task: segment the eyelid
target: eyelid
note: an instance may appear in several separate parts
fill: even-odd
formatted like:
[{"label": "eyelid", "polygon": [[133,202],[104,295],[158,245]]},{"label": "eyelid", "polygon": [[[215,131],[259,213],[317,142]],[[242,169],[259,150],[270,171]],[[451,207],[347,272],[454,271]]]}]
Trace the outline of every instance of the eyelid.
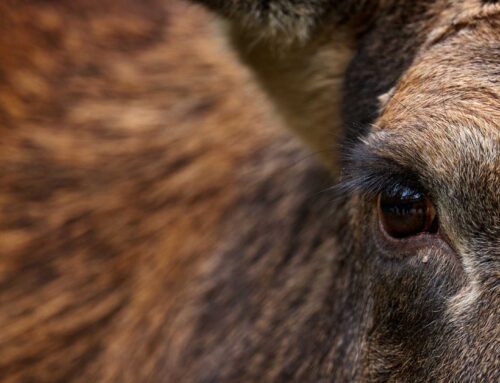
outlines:
[{"label": "eyelid", "polygon": [[365,144],[362,143],[355,146],[347,156],[347,160],[340,183],[337,188],[343,193],[356,192],[367,198],[376,196],[378,194],[392,190],[397,190],[405,186],[421,193],[425,194],[419,176],[414,170],[400,164],[389,158],[383,157]]},{"label": "eyelid", "polygon": [[424,194],[424,189],[416,179],[413,172],[401,173],[403,172],[373,172],[363,171],[361,172],[354,172],[349,174],[345,174],[338,185],[338,189],[343,192],[356,192],[367,197],[373,197],[381,193],[394,194],[401,193],[404,189],[413,194],[417,193]]}]

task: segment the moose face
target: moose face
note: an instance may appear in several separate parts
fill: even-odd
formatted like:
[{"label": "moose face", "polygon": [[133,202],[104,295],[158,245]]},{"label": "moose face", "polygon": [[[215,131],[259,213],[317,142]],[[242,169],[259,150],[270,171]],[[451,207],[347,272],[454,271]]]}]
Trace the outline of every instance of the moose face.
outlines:
[{"label": "moose face", "polygon": [[[494,40],[493,25],[485,24],[477,27],[474,33],[463,31],[438,42],[418,58],[395,88],[370,132],[350,153],[351,165],[346,168],[345,187],[364,196],[358,202],[359,220],[363,234],[365,259],[370,270],[372,312],[371,325],[367,331],[366,372],[371,379],[383,381],[389,379],[412,381],[434,379],[446,381],[494,380],[497,372],[492,368],[499,351],[499,309],[498,280],[500,273],[500,195],[497,188],[500,183],[500,111],[498,83],[494,79],[500,65],[498,40]],[[457,52],[466,35],[467,47]],[[476,59],[477,52],[481,52],[481,59]]]},{"label": "moose face", "polygon": [[[292,131],[321,155],[331,171],[342,167],[340,203],[322,200],[321,187],[313,188],[322,176],[298,160],[303,169],[296,173],[268,172],[265,181],[248,181],[247,196],[238,207],[239,217],[260,217],[255,221],[239,219],[228,226],[232,244],[218,254],[218,263],[204,280],[208,291],[201,300],[201,324],[192,340],[205,342],[194,352],[188,351],[197,379],[220,381],[331,381],[336,382],[493,381],[498,380],[497,358],[500,348],[498,279],[499,275],[500,199],[500,134],[498,5],[478,1],[450,2],[437,0],[422,2],[292,2],[249,2],[247,7],[231,1],[201,1],[226,19],[231,42],[244,63],[250,67]],[[344,149],[346,161],[339,167],[335,147]],[[310,26],[307,33],[297,23]],[[269,160],[257,167],[269,166]]]}]

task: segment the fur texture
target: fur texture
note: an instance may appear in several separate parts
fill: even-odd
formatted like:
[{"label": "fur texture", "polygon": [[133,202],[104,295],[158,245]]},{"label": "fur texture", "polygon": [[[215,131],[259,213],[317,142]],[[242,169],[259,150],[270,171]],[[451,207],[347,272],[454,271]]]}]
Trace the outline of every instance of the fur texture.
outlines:
[{"label": "fur texture", "polygon": [[[204,9],[179,1],[95,1],[0,3],[0,221],[0,382],[441,382],[498,381],[500,345],[500,241],[500,86],[500,4],[477,0],[371,1],[200,1],[225,19],[228,41],[237,53],[233,56]],[[436,206],[439,218],[439,238],[428,235],[405,241],[390,240],[381,232],[375,207],[376,195],[393,183],[409,179],[423,188]],[[238,62],[238,58],[253,70],[250,74]],[[285,130],[271,103],[290,130]]]}]

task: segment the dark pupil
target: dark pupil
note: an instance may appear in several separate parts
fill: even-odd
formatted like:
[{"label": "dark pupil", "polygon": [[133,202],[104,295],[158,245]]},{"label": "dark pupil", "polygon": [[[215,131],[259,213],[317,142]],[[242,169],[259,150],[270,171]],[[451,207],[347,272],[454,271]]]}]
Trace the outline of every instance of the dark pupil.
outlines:
[{"label": "dark pupil", "polygon": [[428,230],[432,220],[430,216],[430,204],[423,194],[412,190],[408,188],[403,188],[390,193],[381,193],[379,201],[379,207],[382,223],[387,233],[393,237],[398,238],[402,238],[418,234]]}]

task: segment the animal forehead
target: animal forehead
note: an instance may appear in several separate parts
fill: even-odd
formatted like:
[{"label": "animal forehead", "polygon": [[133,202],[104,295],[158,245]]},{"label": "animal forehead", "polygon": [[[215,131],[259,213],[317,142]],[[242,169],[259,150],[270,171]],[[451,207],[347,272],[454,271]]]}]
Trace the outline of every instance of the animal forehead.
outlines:
[{"label": "animal forehead", "polygon": [[469,23],[465,23],[454,33],[431,38],[429,42],[423,46],[415,59],[392,92],[391,92],[380,119],[386,127],[397,128],[410,122],[414,125],[423,120],[432,123],[441,120],[446,122],[470,120],[472,125],[489,130],[498,130],[500,107],[500,6],[497,13],[477,20],[473,18]]},{"label": "animal forehead", "polygon": [[499,193],[494,190],[500,183],[500,25],[496,14],[492,19],[481,20],[471,29],[464,28],[452,36],[427,47],[419,55],[393,91],[367,141],[379,154],[416,170],[419,174],[448,188],[462,190],[466,187],[481,187],[480,193],[486,193],[498,205]]}]

